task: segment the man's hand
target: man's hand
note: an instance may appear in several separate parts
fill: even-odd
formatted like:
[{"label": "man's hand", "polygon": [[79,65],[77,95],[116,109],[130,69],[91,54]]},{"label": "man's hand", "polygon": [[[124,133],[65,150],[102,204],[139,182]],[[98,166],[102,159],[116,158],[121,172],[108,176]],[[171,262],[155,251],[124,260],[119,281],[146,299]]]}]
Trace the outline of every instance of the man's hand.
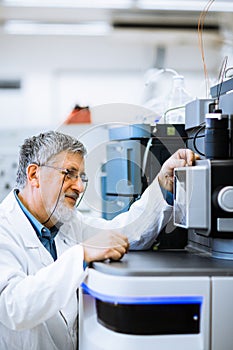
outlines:
[{"label": "man's hand", "polygon": [[192,151],[189,149],[180,149],[174,153],[170,158],[165,161],[158,175],[158,180],[161,187],[170,192],[173,192],[173,185],[174,177],[173,179],[174,168],[187,166],[191,166],[196,159],[200,159],[200,157]]},{"label": "man's hand", "polygon": [[118,260],[122,258],[124,254],[128,251],[129,247],[129,243],[127,237],[119,233],[112,231],[104,231],[95,235],[89,239],[82,243],[84,250],[84,258],[85,262],[89,263],[93,261],[99,261],[107,259]]}]

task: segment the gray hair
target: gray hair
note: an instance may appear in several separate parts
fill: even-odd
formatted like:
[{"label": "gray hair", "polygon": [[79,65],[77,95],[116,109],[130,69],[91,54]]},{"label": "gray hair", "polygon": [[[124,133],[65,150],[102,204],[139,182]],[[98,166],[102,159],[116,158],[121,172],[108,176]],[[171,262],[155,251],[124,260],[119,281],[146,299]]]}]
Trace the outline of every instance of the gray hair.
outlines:
[{"label": "gray hair", "polygon": [[19,161],[16,178],[16,187],[20,189],[24,188],[26,184],[27,180],[27,173],[26,173],[28,165],[34,163],[41,165],[47,163],[50,159],[54,157],[58,154],[64,151],[75,154],[79,153],[82,157],[86,154],[86,150],[83,144],[75,138],[69,135],[60,132],[54,131],[47,131],[49,132],[40,133],[39,135],[30,137],[24,140],[23,144],[20,148],[19,157]]}]

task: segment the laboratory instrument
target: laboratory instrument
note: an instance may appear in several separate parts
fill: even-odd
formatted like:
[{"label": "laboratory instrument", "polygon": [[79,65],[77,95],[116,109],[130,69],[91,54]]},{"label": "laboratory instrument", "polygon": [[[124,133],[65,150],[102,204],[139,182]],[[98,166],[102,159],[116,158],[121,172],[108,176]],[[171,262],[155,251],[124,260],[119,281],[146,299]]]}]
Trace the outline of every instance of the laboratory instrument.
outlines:
[{"label": "laboratory instrument", "polygon": [[232,128],[233,95],[233,78],[220,85],[211,88],[211,98],[189,102],[186,106],[186,115],[185,130],[187,134],[186,145],[201,156],[194,166],[175,169],[174,202],[174,225],[188,231],[188,240],[185,248],[153,251],[129,252],[120,262],[95,262],[89,270],[88,276],[79,291],[80,311],[80,350],[130,349],[167,350],[174,348],[181,350],[231,350],[233,341],[232,327],[233,321],[233,160],[232,152],[233,146]]}]

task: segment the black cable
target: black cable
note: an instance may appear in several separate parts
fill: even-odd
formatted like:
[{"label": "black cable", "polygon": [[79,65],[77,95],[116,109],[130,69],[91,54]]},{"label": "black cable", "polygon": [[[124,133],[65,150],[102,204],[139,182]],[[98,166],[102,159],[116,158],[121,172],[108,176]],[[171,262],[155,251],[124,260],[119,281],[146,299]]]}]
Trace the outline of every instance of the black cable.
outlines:
[{"label": "black cable", "polygon": [[46,224],[50,219],[54,213],[57,207],[61,194],[62,189],[65,179],[65,178],[67,174],[64,174],[62,182],[58,195],[55,205],[52,211],[47,220],[42,223],[42,225]]},{"label": "black cable", "polygon": [[198,150],[198,149],[196,145],[196,140],[199,133],[205,128],[205,124],[203,125],[201,125],[201,126],[197,131],[193,138],[193,147],[196,152],[202,156],[206,157],[205,156],[205,154]]},{"label": "black cable", "polygon": [[80,198],[75,206],[77,208],[79,205],[85,193],[87,188],[88,182],[86,182],[86,185],[84,190]]},{"label": "black cable", "polygon": [[[52,211],[46,221],[43,222],[42,225],[46,224],[50,219],[54,213],[57,207],[61,194],[62,188],[64,184],[65,178],[68,174],[66,173],[65,172],[63,178],[62,182],[58,195],[56,202]],[[81,201],[86,191],[88,182],[86,182],[86,186],[78,202],[75,206],[77,208]],[[38,163],[34,162],[31,163],[34,164],[35,164],[39,166]],[[43,166],[42,164],[41,166]]]}]

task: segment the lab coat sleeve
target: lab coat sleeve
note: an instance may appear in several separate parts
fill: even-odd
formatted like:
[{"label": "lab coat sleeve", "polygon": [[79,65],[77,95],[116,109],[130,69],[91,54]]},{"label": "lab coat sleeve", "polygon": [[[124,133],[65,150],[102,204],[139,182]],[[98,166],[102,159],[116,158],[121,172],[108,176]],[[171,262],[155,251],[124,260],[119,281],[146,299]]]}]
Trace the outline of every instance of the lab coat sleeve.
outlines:
[{"label": "lab coat sleeve", "polygon": [[17,330],[32,328],[53,316],[58,311],[65,307],[76,291],[86,274],[83,270],[83,248],[79,245],[73,246],[60,256],[54,263],[42,268],[34,274],[30,275],[27,274],[27,257],[25,251],[11,241],[7,242],[7,238],[4,243],[0,243],[0,322],[10,329]]},{"label": "lab coat sleeve", "polygon": [[106,229],[115,230],[124,234],[128,237],[130,244],[130,249],[148,249],[153,243],[160,232],[171,219],[172,213],[172,206],[168,205],[163,196],[157,177],[156,177],[152,184],[146,189],[140,199],[133,203],[128,211],[118,215],[111,220],[106,220],[99,218],[89,218],[87,217],[83,218],[83,227],[84,237],[88,237],[96,231]]}]

